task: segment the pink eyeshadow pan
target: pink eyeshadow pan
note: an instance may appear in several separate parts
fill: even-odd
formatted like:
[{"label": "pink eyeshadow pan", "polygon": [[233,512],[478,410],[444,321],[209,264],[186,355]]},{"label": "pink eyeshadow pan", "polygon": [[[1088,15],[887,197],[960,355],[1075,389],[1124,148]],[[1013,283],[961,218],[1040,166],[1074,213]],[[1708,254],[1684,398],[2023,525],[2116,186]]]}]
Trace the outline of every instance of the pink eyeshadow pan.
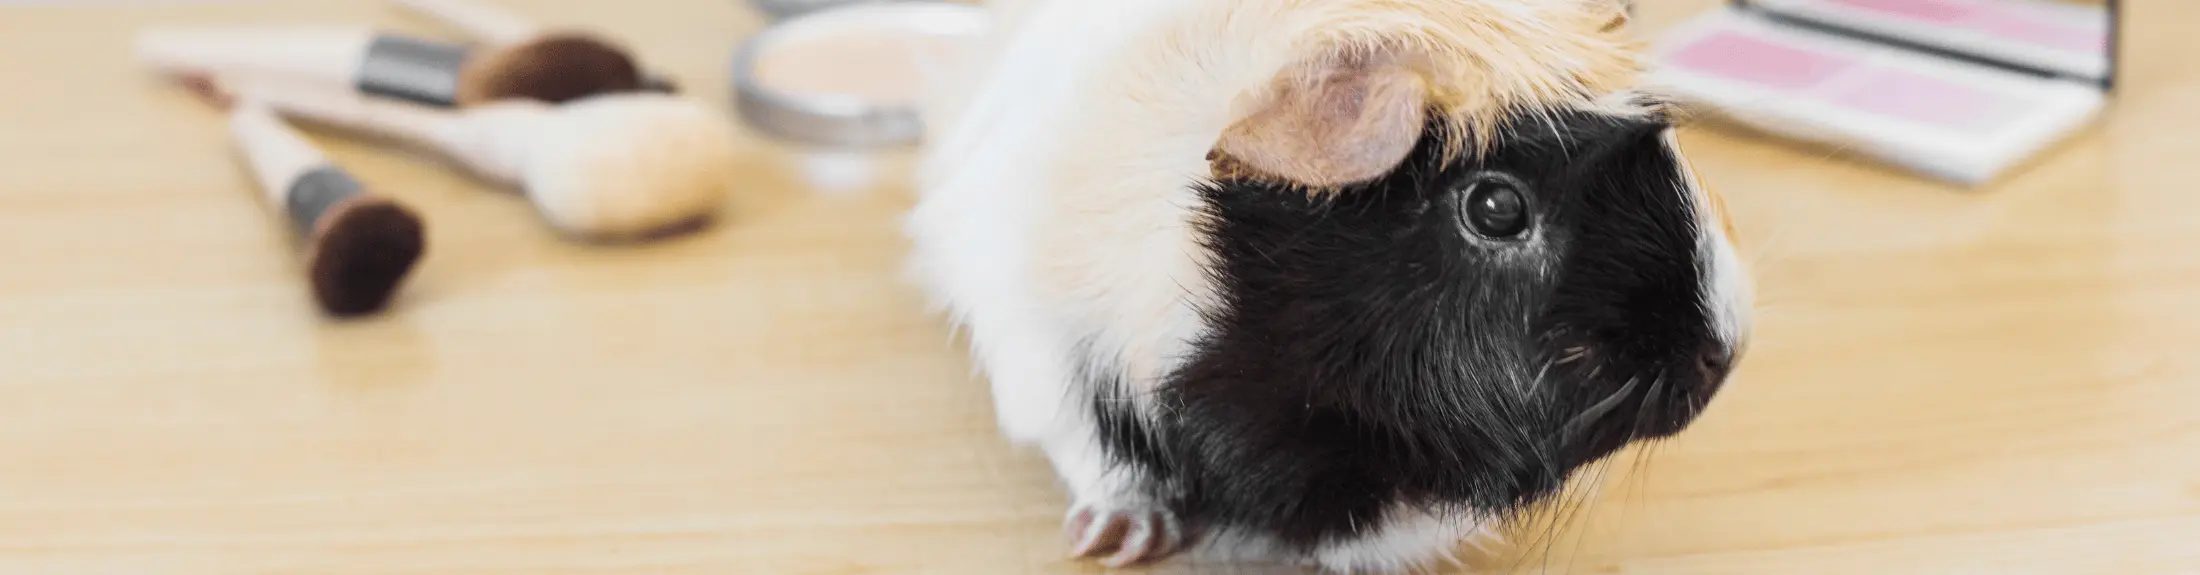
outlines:
[{"label": "pink eyeshadow pan", "polygon": [[1987,132],[2001,126],[2022,108],[2019,104],[1989,92],[1924,75],[1896,69],[1874,67],[1859,71],[1843,89],[1825,95],[1826,99],[1843,107],[1917,123],[1971,133]]},{"label": "pink eyeshadow pan", "polygon": [[1781,89],[1798,90],[1815,85],[1854,65],[1856,60],[1852,58],[1806,50],[1737,33],[1721,32],[1704,37],[1672,54],[1672,62],[1687,68],[1732,79]]}]

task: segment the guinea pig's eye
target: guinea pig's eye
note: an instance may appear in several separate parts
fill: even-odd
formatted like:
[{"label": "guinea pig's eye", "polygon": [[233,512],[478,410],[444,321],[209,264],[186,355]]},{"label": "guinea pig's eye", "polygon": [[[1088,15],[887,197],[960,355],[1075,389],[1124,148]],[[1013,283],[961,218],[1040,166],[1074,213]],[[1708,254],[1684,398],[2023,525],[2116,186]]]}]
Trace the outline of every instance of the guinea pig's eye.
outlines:
[{"label": "guinea pig's eye", "polygon": [[1490,238],[1505,239],[1516,237],[1527,230],[1529,222],[1527,198],[1515,185],[1504,179],[1484,177],[1475,179],[1464,189],[1463,221],[1476,233]]}]

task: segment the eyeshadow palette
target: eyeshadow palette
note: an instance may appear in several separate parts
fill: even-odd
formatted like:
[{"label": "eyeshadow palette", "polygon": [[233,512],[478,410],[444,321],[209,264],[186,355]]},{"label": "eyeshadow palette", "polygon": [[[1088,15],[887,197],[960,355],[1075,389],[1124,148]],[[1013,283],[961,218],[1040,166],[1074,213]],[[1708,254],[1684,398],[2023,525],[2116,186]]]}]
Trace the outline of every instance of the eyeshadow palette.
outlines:
[{"label": "eyeshadow palette", "polygon": [[1974,54],[2037,71],[2099,81],[2107,80],[2112,22],[2104,4],[2058,0],[1751,0],[1767,14],[1801,23],[1875,32],[1886,39],[1937,50],[1941,54]]},{"label": "eyeshadow palette", "polygon": [[1966,185],[1984,184],[2089,123],[2103,107],[2113,80],[2112,26],[2106,17],[2082,18],[2084,5],[2027,0],[1757,0],[1733,4],[1685,23],[1661,38],[1653,80],[1661,89],[1763,132],[1836,146],[1924,175]]}]

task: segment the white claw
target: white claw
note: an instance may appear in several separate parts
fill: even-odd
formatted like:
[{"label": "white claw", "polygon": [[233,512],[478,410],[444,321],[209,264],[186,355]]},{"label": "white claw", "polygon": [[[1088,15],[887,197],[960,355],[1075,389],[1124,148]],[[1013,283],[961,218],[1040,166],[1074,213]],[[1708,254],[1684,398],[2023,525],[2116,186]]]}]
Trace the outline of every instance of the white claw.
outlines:
[{"label": "white claw", "polygon": [[1111,567],[1123,567],[1143,561],[1152,553],[1158,549],[1156,532],[1160,522],[1152,513],[1145,516],[1130,520],[1128,531],[1116,553],[1102,563]]},{"label": "white claw", "polygon": [[1168,511],[1148,508],[1131,510],[1103,509],[1080,505],[1065,521],[1065,531],[1073,537],[1071,556],[1082,558],[1101,558],[1100,563],[1110,567],[1125,567],[1165,558],[1183,547],[1187,535],[1178,519]]}]

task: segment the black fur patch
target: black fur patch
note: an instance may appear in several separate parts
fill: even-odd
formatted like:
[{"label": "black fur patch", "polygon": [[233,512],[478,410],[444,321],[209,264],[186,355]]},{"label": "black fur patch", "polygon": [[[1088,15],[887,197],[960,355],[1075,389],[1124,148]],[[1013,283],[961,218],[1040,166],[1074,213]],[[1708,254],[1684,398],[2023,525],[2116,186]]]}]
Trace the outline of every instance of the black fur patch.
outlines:
[{"label": "black fur patch", "polygon": [[[1153,478],[1153,492],[1195,525],[1252,531],[1301,548],[1373,530],[1393,503],[1501,515],[1554,494],[1574,470],[1638,439],[1676,431],[1694,416],[1715,386],[1694,369],[1698,355],[1715,341],[1702,299],[1704,268],[1696,248],[1700,231],[1677,160],[1663,141],[1663,118],[1617,118],[1579,113],[1522,118],[1487,157],[1444,164],[1435,153],[1436,127],[1405,165],[1380,181],[1320,197],[1251,180],[1220,180],[1203,188],[1202,234],[1217,263],[1211,272],[1224,302],[1204,312],[1212,332],[1156,392],[1152,418],[1115,401],[1121,378],[1105,369],[1086,369],[1107,454]],[[1471,234],[1459,218],[1464,183],[1494,172],[1524,184],[1534,224],[1524,240],[1490,240]]]}]

